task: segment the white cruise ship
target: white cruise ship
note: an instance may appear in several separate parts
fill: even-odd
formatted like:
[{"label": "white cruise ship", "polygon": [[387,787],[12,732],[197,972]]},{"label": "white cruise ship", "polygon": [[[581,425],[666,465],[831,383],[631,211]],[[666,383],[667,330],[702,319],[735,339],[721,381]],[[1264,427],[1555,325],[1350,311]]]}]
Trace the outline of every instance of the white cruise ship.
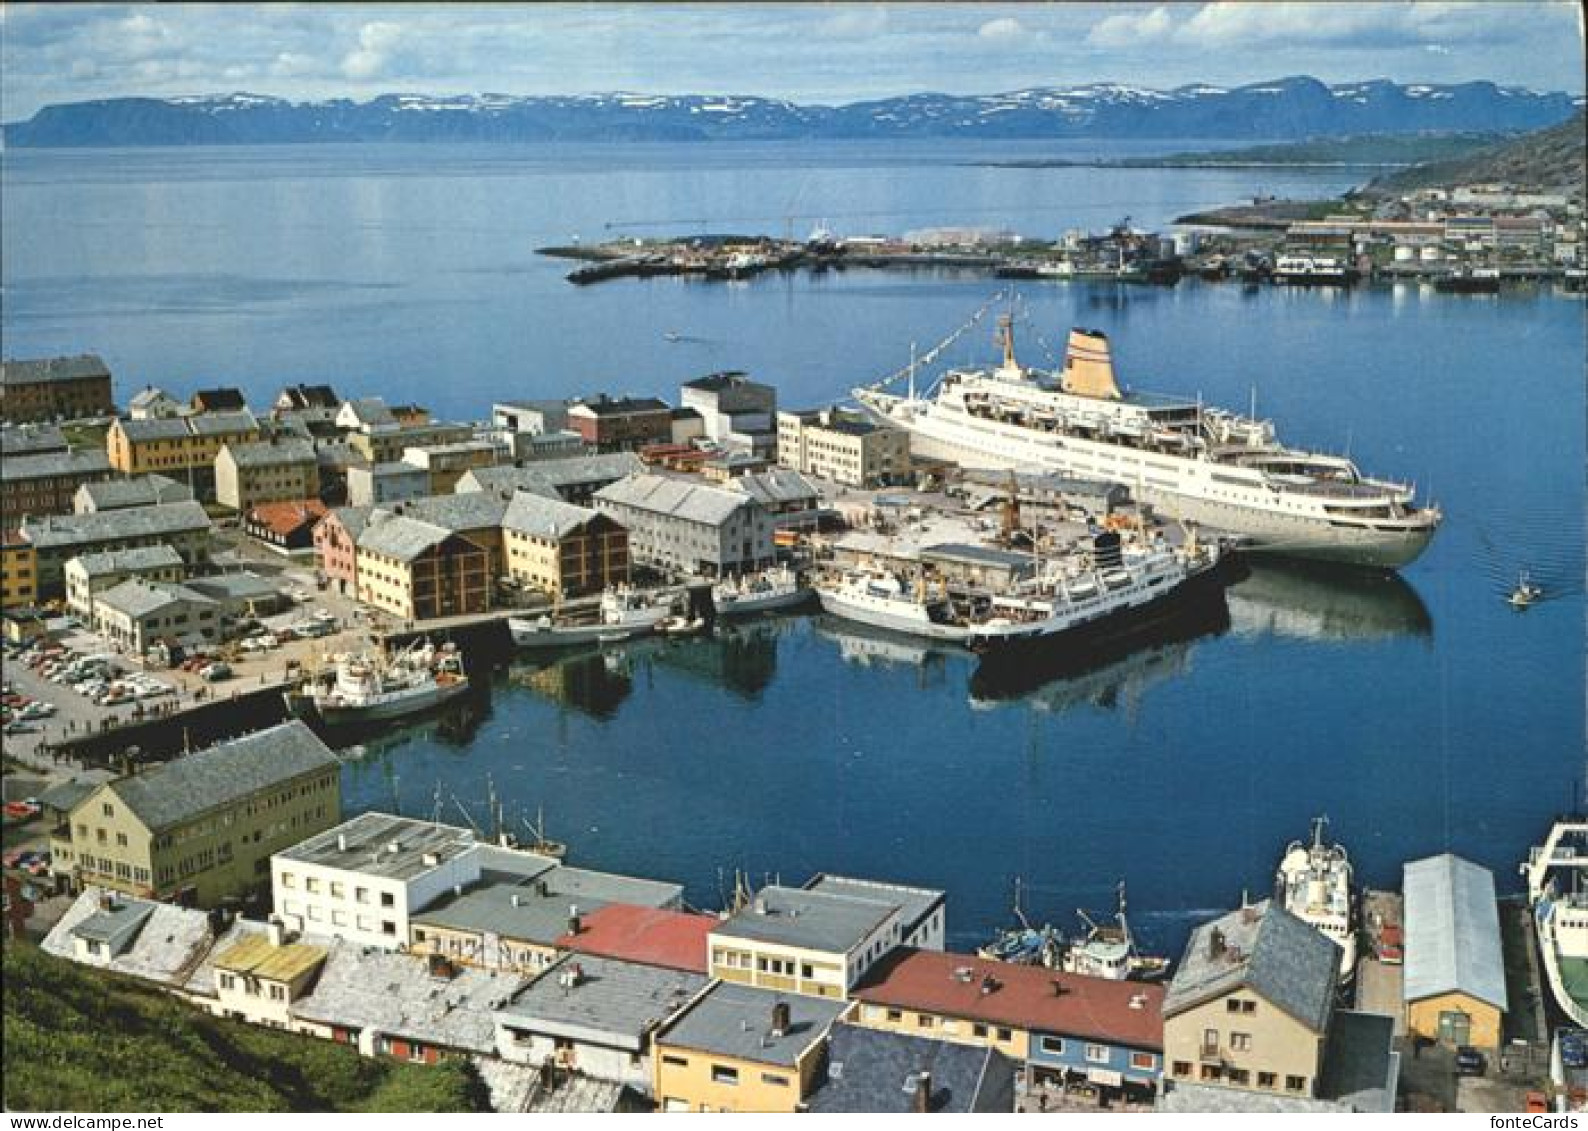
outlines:
[{"label": "white cruise ship", "polygon": [[1347,985],[1355,976],[1357,953],[1356,906],[1352,889],[1352,867],[1343,845],[1324,843],[1322,832],[1328,818],[1314,819],[1313,838],[1310,846],[1297,840],[1288,846],[1279,865],[1276,878],[1276,897],[1286,909],[1337,943],[1342,948],[1339,981]]},{"label": "white cruise ship", "polygon": [[1531,849],[1528,862],[1522,865],[1547,983],[1560,1009],[1576,1028],[1588,1028],[1588,885],[1583,881],[1588,874],[1588,819],[1561,819],[1554,824],[1544,845]]},{"label": "white cruise ship", "polygon": [[1411,563],[1426,547],[1442,519],[1436,507],[1415,505],[1413,487],[1363,476],[1350,459],[1287,448],[1277,441],[1272,423],[1191,402],[1173,401],[1124,392],[1116,385],[1107,337],[1099,331],[1072,330],[1059,381],[1016,362],[1009,318],[1000,321],[1003,362],[996,370],[951,370],[943,376],[932,396],[894,395],[877,386],[854,390],[852,395],[876,421],[909,431],[913,453],[980,469],[1036,469],[1079,478],[1120,483],[1165,514],[1240,536],[1250,550],[1392,569]]}]

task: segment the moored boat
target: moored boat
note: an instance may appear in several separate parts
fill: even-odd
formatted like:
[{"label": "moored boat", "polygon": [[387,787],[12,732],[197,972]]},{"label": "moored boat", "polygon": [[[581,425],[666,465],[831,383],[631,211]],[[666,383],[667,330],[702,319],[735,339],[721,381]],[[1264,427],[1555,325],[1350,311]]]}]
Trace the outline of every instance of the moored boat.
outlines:
[{"label": "moored boat", "polygon": [[671,600],[619,586],[603,593],[596,620],[588,623],[567,623],[549,614],[535,618],[513,617],[508,619],[508,628],[515,645],[521,648],[560,648],[586,644],[618,642],[650,632],[671,613]]},{"label": "moored boat", "polygon": [[300,717],[316,717],[328,726],[385,721],[427,711],[461,695],[470,686],[460,652],[450,643],[437,648],[428,642],[413,645],[388,660],[374,653],[343,656],[328,670],[308,676],[302,685],[283,694],[289,711]]},{"label": "moored boat", "polygon": [[802,587],[795,571],[784,565],[757,573],[725,579],[713,587],[713,601],[718,617],[744,616],[791,607],[807,599],[809,591]]},{"label": "moored boat", "polygon": [[1085,910],[1079,909],[1077,913],[1087,928],[1086,934],[1061,946],[1049,964],[1067,973],[1113,980],[1158,981],[1167,976],[1171,963],[1167,957],[1140,954],[1127,919],[1125,886],[1122,881],[1117,888],[1117,908],[1114,924],[1099,924]]},{"label": "moored boat", "polygon": [[1588,891],[1583,878],[1588,869],[1588,819],[1570,818],[1556,821],[1542,846],[1531,848],[1528,861],[1521,868],[1526,880],[1538,946],[1547,985],[1560,1010],[1576,1028],[1588,1028]]},{"label": "moored boat", "polygon": [[1294,841],[1287,847],[1278,866],[1275,883],[1277,900],[1289,911],[1336,943],[1341,949],[1339,981],[1346,985],[1355,977],[1357,952],[1357,905],[1352,886],[1352,867],[1343,845],[1324,843],[1323,830],[1328,823],[1327,817],[1317,817],[1313,823],[1313,836],[1310,844]]}]

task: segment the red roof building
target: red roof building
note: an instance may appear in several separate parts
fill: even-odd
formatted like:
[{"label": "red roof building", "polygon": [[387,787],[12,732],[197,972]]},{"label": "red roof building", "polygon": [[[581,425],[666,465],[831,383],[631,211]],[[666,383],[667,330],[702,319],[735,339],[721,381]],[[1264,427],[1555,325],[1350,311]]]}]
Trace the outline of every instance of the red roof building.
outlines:
[{"label": "red roof building", "polygon": [[257,505],[247,512],[242,525],[245,533],[280,550],[290,551],[310,548],[313,544],[313,528],[328,512],[326,505],[317,499],[298,500],[270,502]]},{"label": "red roof building", "polygon": [[721,922],[716,917],[626,904],[609,904],[582,915],[578,934],[563,934],[555,943],[560,950],[703,974],[708,972],[708,933]]}]

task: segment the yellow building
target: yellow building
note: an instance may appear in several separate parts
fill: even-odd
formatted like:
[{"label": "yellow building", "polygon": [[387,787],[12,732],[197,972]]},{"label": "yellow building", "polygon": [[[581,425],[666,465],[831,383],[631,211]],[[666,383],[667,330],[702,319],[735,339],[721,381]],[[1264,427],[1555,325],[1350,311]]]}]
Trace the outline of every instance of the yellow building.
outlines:
[{"label": "yellow building", "polygon": [[525,589],[538,589],[557,599],[594,593],[629,581],[628,532],[608,515],[530,492],[519,491],[508,506],[502,524],[506,575]]},{"label": "yellow building", "polygon": [[802,890],[772,884],[760,890],[749,903],[709,935],[710,974],[725,981],[796,994],[842,999],[875,962],[897,946],[942,949],[945,895],[939,891],[822,875]]},{"label": "yellow building", "polygon": [[429,474],[428,494],[437,495],[452,493],[459,479],[473,469],[497,465],[503,453],[493,442],[486,440],[463,440],[456,442],[407,447],[402,453],[400,461],[425,471]]},{"label": "yellow building", "polygon": [[346,440],[370,465],[400,461],[406,450],[411,448],[467,442],[474,432],[470,425],[432,422],[405,424],[398,422],[387,425],[374,425],[364,429],[351,431],[346,434]]},{"label": "yellow building", "polygon": [[247,409],[241,411],[202,413],[174,419],[120,420],[113,422],[106,436],[106,445],[112,467],[126,474],[135,475],[153,472],[189,474],[209,482],[213,476],[215,460],[223,446],[254,442],[261,436],[258,422]]},{"label": "yellow building", "polygon": [[214,1009],[219,1015],[279,1029],[291,1029],[324,1036],[320,1026],[306,1025],[293,1018],[291,1007],[309,990],[329,954],[325,947],[285,941],[284,930],[279,922],[270,922],[263,933],[250,934],[227,947],[213,958],[216,997]]},{"label": "yellow building", "polygon": [[654,1037],[654,1096],[663,1112],[795,1112],[821,1080],[827,1032],[847,1008],[845,1003],[718,982]]},{"label": "yellow building", "polygon": [[491,574],[488,550],[470,539],[430,522],[377,510],[358,539],[356,553],[357,598],[360,602],[408,621],[484,612],[489,605]]},{"label": "yellow building", "polygon": [[73,805],[63,823],[51,832],[52,869],[78,886],[94,885],[145,898],[182,901],[205,907],[269,882],[270,855],[340,822],[340,765],[331,750],[301,722],[293,721],[204,749],[102,784]]},{"label": "yellow building", "polygon": [[0,530],[0,609],[24,608],[33,606],[37,600],[37,566],[34,546],[17,530]]},{"label": "yellow building", "polygon": [[1163,1002],[1166,1080],[1309,1098],[1316,1095],[1334,1003],[1341,954],[1336,943],[1269,900],[1201,925],[1192,935]]},{"label": "yellow building", "polygon": [[1508,1006],[1503,953],[1493,877],[1487,869],[1449,853],[1405,864],[1403,875],[1405,947],[1403,973],[1403,990],[1407,1032],[1451,1046],[1471,1045],[1495,1050],[1502,1042],[1503,1018]]},{"label": "yellow building", "polygon": [[911,470],[909,435],[903,430],[881,427],[856,414],[834,408],[801,412],[785,411],[777,415],[777,452],[779,464],[797,471],[852,486],[869,487],[904,482]]}]

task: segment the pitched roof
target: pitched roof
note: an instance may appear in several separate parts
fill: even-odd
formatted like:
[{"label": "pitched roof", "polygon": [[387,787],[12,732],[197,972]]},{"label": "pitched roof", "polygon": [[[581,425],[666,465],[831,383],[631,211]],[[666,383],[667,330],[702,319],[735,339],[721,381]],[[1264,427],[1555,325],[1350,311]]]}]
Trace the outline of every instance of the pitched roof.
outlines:
[{"label": "pitched roof", "polygon": [[297,943],[277,945],[271,943],[268,934],[251,934],[228,947],[212,958],[212,968],[248,975],[265,980],[289,982],[320,965],[328,954],[326,947]]},{"label": "pitched roof", "polygon": [[0,462],[0,481],[8,482],[76,475],[110,474],[112,469],[107,453],[100,448],[22,455],[6,455]]},{"label": "pitched roof", "polygon": [[150,384],[130,399],[128,407],[134,409],[146,407],[162,401],[174,404],[180,404],[163,390]]},{"label": "pitched roof", "polygon": [[552,966],[495,1015],[498,1023],[523,1031],[623,1048],[639,1053],[645,1049],[648,1033],[683,1009],[709,982],[702,974],[583,955],[570,955]]},{"label": "pitched roof", "polygon": [[668,515],[686,521],[715,526],[723,523],[742,507],[754,505],[754,500],[742,493],[651,474],[640,474],[613,483],[596,492],[596,500],[619,506],[627,506],[656,514]]},{"label": "pitched roof", "polygon": [[308,439],[290,438],[233,444],[229,443],[222,447],[222,456],[227,454],[238,467],[259,467],[292,464],[316,463],[314,445]]},{"label": "pitched roof", "polygon": [[97,481],[86,483],[78,488],[78,494],[96,510],[110,510],[192,500],[193,490],[185,484],[161,475],[151,474],[127,479]]},{"label": "pitched roof", "polygon": [[502,528],[540,537],[562,538],[584,525],[597,516],[598,512],[526,491],[516,491],[502,518]]},{"label": "pitched roof", "polygon": [[58,425],[50,423],[37,423],[17,424],[5,423],[0,425],[0,451],[11,457],[49,452],[65,452],[69,446],[64,434]]},{"label": "pitched roof", "polygon": [[335,755],[303,722],[294,720],[235,739],[225,741],[115,781],[107,785],[151,831],[159,831],[298,776],[338,765]]},{"label": "pitched roof", "polygon": [[191,501],[64,516],[45,516],[23,522],[22,530],[37,548],[46,549],[137,537],[156,537],[211,528],[212,524],[201,503]]},{"label": "pitched roof", "polygon": [[[717,982],[657,1038],[657,1044],[691,1049],[749,1061],[792,1068],[811,1046],[819,1042],[835,1021],[850,1007],[847,1001],[781,993],[728,982]],[[789,1026],[780,1035],[772,1030],[773,1006],[781,1003],[789,1007]]]},{"label": "pitched roof", "polygon": [[184,439],[191,434],[187,419],[183,417],[149,419],[118,419],[113,426],[121,432],[133,444],[165,440]]},{"label": "pitched roof", "polygon": [[257,505],[248,512],[245,520],[248,524],[265,528],[282,537],[286,537],[305,526],[312,526],[327,514],[328,507],[318,499],[305,499],[273,502]]},{"label": "pitched roof", "polygon": [[362,397],[344,401],[339,411],[339,422],[345,419],[353,427],[380,425],[391,425],[397,423],[394,415],[382,397]]},{"label": "pitched roof", "polygon": [[508,499],[482,492],[468,492],[463,494],[451,494],[423,496],[381,506],[458,533],[500,527],[508,505]]},{"label": "pitched roof", "polygon": [[713,934],[728,938],[741,938],[834,953],[849,953],[902,906],[901,902],[770,885],[759,890],[749,904],[714,929]]},{"label": "pitched roof", "polygon": [[995,1049],[960,1044],[838,1022],[830,1032],[825,1070],[807,1100],[807,1110],[816,1113],[909,1113],[915,1110],[916,1087],[925,1073],[929,1090],[927,1109],[931,1113],[1011,1112],[1013,1107],[1014,1064]]},{"label": "pitched roof", "polygon": [[95,355],[23,360],[7,360],[0,363],[0,384],[7,385],[65,381],[99,377],[109,377],[109,372],[102,359]]},{"label": "pitched roof", "polygon": [[[77,959],[75,939],[81,936],[107,941],[107,928],[116,934],[116,942],[123,946],[115,955],[87,959],[91,965],[166,985],[179,984],[184,970],[208,950],[213,937],[208,917],[204,911],[137,899],[89,886],[79,895],[41,943],[41,950],[58,957]],[[102,898],[111,902],[111,922],[101,917],[107,914],[101,905]]]},{"label": "pitched roof", "polygon": [[503,465],[473,469],[460,480],[460,493],[466,491],[462,484],[471,480],[478,490],[495,491],[528,490],[543,494],[557,494],[565,487],[603,482],[613,482],[644,470],[645,463],[631,451],[543,460],[521,467]]},{"label": "pitched roof", "polygon": [[277,398],[276,404],[292,408],[337,408],[341,402],[329,384],[310,385],[300,384],[285,386]]},{"label": "pitched roof", "polygon": [[559,949],[653,966],[704,973],[709,969],[707,936],[719,921],[713,916],[621,903],[611,903],[582,916],[581,929],[578,934],[563,933],[555,942]]},{"label": "pitched roof", "polygon": [[378,512],[370,516],[369,524],[357,538],[358,550],[382,554],[400,561],[412,561],[430,549],[455,536],[451,530],[419,519],[386,512]]},{"label": "pitched roof", "polygon": [[152,582],[136,577],[130,577],[111,588],[94,596],[95,603],[125,614],[133,619],[141,619],[170,606],[185,603],[204,605],[215,604],[213,600],[182,585],[159,582]]},{"label": "pitched roof", "polygon": [[332,508],[327,517],[335,519],[348,533],[355,543],[368,526],[371,518],[377,508],[371,504],[363,506],[348,506]]},{"label": "pitched roof", "polygon": [[239,411],[207,411],[184,418],[190,427],[194,435],[223,435],[253,433],[258,432],[259,424],[253,413],[245,408]]},{"label": "pitched roof", "polygon": [[683,388],[705,391],[715,391],[738,386],[750,386],[762,388],[771,388],[752,380],[742,371],[727,371],[709,374],[684,383]]},{"label": "pitched roof", "polygon": [[1407,863],[1403,870],[1405,948],[1403,994],[1407,1003],[1446,993],[1463,993],[1505,1010],[1509,1007],[1493,876],[1486,868],[1449,853]]},{"label": "pitched roof", "polygon": [[627,397],[613,399],[603,395],[595,399],[581,402],[570,406],[570,414],[587,414],[599,417],[611,417],[643,413],[668,412],[670,407],[663,401],[650,397],[637,398]]},{"label": "pitched roof", "polygon": [[85,554],[72,559],[85,576],[91,579],[112,574],[138,572],[182,567],[182,558],[174,548],[164,543],[154,545]]},{"label": "pitched roof", "polygon": [[794,502],[805,502],[814,503],[819,501],[820,493],[817,487],[801,473],[787,468],[772,468],[765,471],[748,473],[734,478],[728,486],[732,490],[747,494],[764,505]]},{"label": "pitched roof", "polygon": [[1191,936],[1163,1003],[1165,1019],[1239,988],[1246,987],[1319,1034],[1325,1031],[1333,1002],[1340,960],[1338,944],[1269,899],[1249,907],[1236,910],[1198,927]]},{"label": "pitched roof", "polygon": [[246,409],[246,401],[241,391],[233,387],[221,387],[196,391],[191,398],[191,404],[196,408],[201,408],[206,412],[227,411],[238,411]]},{"label": "pitched roof", "polygon": [[1161,986],[1065,974],[1044,967],[1009,964],[948,952],[900,948],[878,960],[852,992],[852,997],[863,1002],[925,1011],[943,1015],[1150,1050],[1160,1050],[1163,1045],[1162,1003],[1165,995]]}]

